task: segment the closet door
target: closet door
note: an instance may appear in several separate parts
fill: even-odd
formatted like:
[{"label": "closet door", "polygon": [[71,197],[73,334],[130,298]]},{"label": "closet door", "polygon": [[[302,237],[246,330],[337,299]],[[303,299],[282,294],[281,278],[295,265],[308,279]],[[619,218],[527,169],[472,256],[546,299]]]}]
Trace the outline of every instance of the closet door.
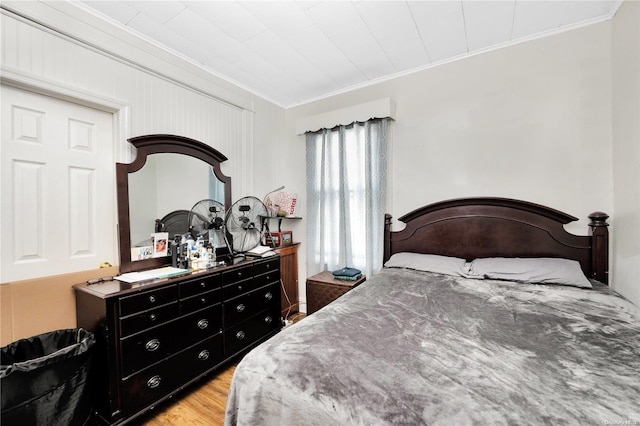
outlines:
[{"label": "closet door", "polygon": [[0,283],[99,268],[102,261],[115,262],[116,244],[115,195],[115,175],[112,114],[69,102],[2,85],[1,89],[1,137],[0,252],[1,256]]}]

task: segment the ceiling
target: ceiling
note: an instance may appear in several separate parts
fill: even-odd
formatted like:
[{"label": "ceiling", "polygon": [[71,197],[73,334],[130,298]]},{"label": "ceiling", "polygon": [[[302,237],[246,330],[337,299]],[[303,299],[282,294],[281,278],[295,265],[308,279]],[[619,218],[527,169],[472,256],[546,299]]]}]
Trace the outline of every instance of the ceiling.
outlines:
[{"label": "ceiling", "polygon": [[302,104],[478,53],[608,19],[614,15],[622,0],[580,0],[419,1],[101,1],[90,1],[75,3],[87,10],[191,61],[204,69],[284,108]]}]

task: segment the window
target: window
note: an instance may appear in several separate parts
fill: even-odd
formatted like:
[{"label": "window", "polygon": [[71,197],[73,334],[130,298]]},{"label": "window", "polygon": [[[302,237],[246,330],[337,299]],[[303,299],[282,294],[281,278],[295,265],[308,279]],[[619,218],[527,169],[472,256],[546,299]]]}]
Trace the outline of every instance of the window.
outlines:
[{"label": "window", "polygon": [[307,232],[307,268],[310,275],[325,270],[333,270],[348,266],[357,268],[370,275],[382,268],[384,215],[386,210],[387,188],[387,169],[390,119],[375,119],[362,123],[355,123],[306,134],[308,215]]}]

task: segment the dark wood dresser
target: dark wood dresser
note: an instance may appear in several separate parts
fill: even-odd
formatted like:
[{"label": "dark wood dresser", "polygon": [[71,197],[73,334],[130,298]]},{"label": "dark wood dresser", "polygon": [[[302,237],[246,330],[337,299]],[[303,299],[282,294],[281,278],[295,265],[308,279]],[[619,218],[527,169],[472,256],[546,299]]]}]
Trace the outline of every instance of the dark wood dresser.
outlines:
[{"label": "dark wood dresser", "polygon": [[280,270],[280,256],[274,256],[267,259],[247,260],[234,265],[196,272],[184,276],[131,284],[113,280],[89,285],[85,283],[74,285],[78,326],[94,332],[97,336],[95,367],[96,412],[98,419],[108,424],[125,424],[169,398],[189,384],[213,372],[227,362],[243,354],[281,329]]}]

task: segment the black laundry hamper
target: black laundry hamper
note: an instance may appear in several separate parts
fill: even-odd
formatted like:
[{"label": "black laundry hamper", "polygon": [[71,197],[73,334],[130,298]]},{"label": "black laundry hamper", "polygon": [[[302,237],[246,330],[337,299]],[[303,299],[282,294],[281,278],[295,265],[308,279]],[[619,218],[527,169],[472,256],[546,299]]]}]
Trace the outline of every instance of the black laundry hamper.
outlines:
[{"label": "black laundry hamper", "polygon": [[83,329],[66,329],[46,333],[17,341],[1,348],[0,378],[1,392],[1,426],[54,425],[83,425],[89,423],[92,407],[91,389],[88,383],[91,369],[91,350],[95,342],[94,334]]}]

